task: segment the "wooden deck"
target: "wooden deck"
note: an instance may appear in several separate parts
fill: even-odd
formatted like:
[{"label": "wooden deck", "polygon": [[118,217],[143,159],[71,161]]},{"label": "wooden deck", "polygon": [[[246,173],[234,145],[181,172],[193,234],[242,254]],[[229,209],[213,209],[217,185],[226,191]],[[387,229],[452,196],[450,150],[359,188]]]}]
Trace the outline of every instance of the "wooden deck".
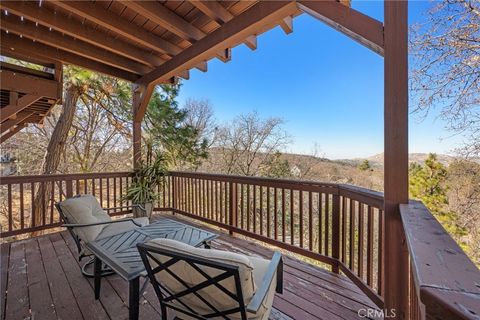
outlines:
[{"label": "wooden deck", "polygon": [[[59,232],[48,235],[1,245],[1,257],[2,319],[114,319],[128,319],[128,283],[116,275],[107,277],[102,283],[101,297],[99,301],[94,300],[93,281],[82,276],[77,258],[76,248],[72,238],[67,232]],[[374,308],[373,303],[346,278],[290,257],[284,257],[284,293],[275,295],[274,306],[270,319],[359,319],[357,311],[361,309]],[[241,252],[251,255],[270,256],[272,251],[257,244],[222,233],[220,237],[212,243],[212,247],[220,249]],[[151,286],[146,290],[140,306],[140,319],[159,319],[160,310],[158,301]]]}]

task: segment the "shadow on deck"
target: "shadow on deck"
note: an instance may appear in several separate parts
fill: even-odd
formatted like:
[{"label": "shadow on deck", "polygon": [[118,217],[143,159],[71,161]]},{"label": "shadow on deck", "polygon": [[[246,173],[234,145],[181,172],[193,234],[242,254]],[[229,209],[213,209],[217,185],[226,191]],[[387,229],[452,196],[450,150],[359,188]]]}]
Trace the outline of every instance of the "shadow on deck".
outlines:
[{"label": "shadow on deck", "polygon": [[[102,283],[101,297],[99,301],[94,300],[93,281],[82,276],[77,259],[76,249],[73,239],[64,231],[25,240],[2,244],[1,249],[2,319],[128,319],[128,283],[116,275],[109,276]],[[335,274],[292,257],[284,256],[284,293],[276,295],[271,319],[359,319],[358,311],[376,307],[347,277]],[[266,257],[271,257],[271,250],[256,243],[230,236],[218,230],[213,230],[221,236],[211,243],[213,248]],[[160,319],[160,306],[150,284],[141,300],[140,311],[140,319]]]}]

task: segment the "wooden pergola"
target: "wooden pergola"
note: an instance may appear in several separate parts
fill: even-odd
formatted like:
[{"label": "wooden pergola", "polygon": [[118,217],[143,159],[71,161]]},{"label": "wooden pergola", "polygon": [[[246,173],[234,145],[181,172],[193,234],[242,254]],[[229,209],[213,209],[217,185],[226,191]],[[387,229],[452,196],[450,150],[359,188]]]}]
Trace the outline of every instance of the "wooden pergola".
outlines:
[{"label": "wooden pergola", "polygon": [[[409,265],[399,209],[399,205],[408,203],[408,148],[407,1],[384,1],[384,23],[350,8],[350,1],[168,1],[1,1],[1,55],[37,63],[52,68],[51,75],[21,72],[2,63],[2,107],[1,119],[2,141],[19,131],[29,122],[39,123],[54,103],[61,99],[58,88],[61,83],[61,63],[72,64],[134,82],[133,109],[134,118],[133,131],[134,164],[138,164],[141,154],[141,123],[155,85],[174,81],[177,77],[188,79],[190,70],[195,68],[206,72],[209,59],[217,58],[227,63],[231,58],[231,49],[243,43],[253,50],[257,47],[256,39],[258,35],[279,25],[287,33],[292,32],[292,19],[305,11],[337,30],[384,57],[384,117],[385,165],[384,204],[385,216],[384,297],[386,309],[397,309],[406,315],[408,294],[406,284]],[[31,85],[21,86],[30,83],[38,84],[33,91]],[[44,102],[43,109],[38,107],[39,100]]]}]

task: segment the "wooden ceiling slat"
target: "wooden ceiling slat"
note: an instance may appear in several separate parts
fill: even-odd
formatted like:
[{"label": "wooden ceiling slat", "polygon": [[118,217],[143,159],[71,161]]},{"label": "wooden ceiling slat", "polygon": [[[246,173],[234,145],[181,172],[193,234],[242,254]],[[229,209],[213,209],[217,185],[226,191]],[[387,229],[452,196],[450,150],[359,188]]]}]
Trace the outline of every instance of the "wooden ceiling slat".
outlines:
[{"label": "wooden ceiling slat", "polygon": [[182,49],[173,44],[148,32],[144,29],[118,16],[112,15],[112,13],[90,2],[74,1],[56,1],[55,5],[71,11],[111,30],[121,35],[161,53],[166,53],[170,55],[177,55]]},{"label": "wooden ceiling slat", "polygon": [[185,39],[193,43],[193,42],[197,41],[205,36],[203,32],[195,27],[173,12],[159,3],[151,1],[122,1],[123,4],[159,25]]},{"label": "wooden ceiling slat", "polygon": [[34,2],[28,1],[23,2],[13,1],[1,1],[0,7],[24,18],[35,22],[63,33],[97,46],[121,55],[128,58],[154,66],[158,66],[165,61],[157,56],[153,55],[149,52],[124,41],[110,37],[104,33],[94,29],[86,24],[78,23],[73,23],[74,20],[59,12],[56,13],[44,7],[39,7]]},{"label": "wooden ceiling slat", "polygon": [[[221,25],[229,21],[235,17],[224,7],[216,1],[196,1],[191,1],[192,5],[196,6],[197,8],[216,22]],[[245,44],[252,50],[256,50],[257,46],[257,40],[255,35],[251,35],[245,39]]]},{"label": "wooden ceiling slat", "polygon": [[96,61],[139,74],[144,74],[153,68],[105,50],[85,42],[64,36],[62,34],[42,26],[35,26],[35,24],[25,21],[20,21],[20,18],[12,15],[3,16],[2,23],[0,26],[2,30],[6,30],[26,37],[33,40],[77,54]]},{"label": "wooden ceiling slat", "polygon": [[97,71],[108,75],[134,82],[139,79],[139,75],[103,64],[98,62],[69,52],[23,38],[17,36],[12,34],[7,34],[2,31],[1,35],[2,37],[1,48],[5,55],[9,56],[9,52],[20,52],[23,56],[40,59],[44,58],[51,59]]}]

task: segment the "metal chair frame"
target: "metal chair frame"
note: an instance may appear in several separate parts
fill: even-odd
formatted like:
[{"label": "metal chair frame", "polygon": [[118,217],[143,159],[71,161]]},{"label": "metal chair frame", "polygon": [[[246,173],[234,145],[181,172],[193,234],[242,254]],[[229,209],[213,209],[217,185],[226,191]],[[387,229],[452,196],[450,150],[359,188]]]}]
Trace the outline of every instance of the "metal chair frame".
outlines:
[{"label": "metal chair frame", "polygon": [[[260,288],[255,293],[248,305],[245,305],[240,279],[239,268],[238,266],[210,260],[180,253],[145,244],[138,244],[137,246],[151,282],[161,305],[162,319],[167,320],[167,308],[169,308],[194,318],[203,320],[218,317],[225,319],[231,319],[227,316],[240,312],[242,320],[247,320],[247,312],[257,313],[260,308],[263,301],[273,280],[275,273],[277,274],[276,293],[282,293],[283,289],[283,266],[281,254],[277,252],[273,256]],[[210,286],[216,287],[238,303],[238,307],[232,308],[228,310],[219,310],[203,297],[199,293],[199,291]],[[180,261],[185,261],[195,270],[206,279],[201,283],[191,286],[168,268]],[[166,272],[186,288],[182,292],[173,293],[156,279],[155,275],[162,271]],[[181,298],[192,294],[202,301],[209,313],[201,315],[181,300]],[[220,282],[233,277],[235,284],[235,292],[232,292],[225,288]],[[199,266],[204,266],[219,270],[220,274],[212,277],[203,271]],[[160,254],[171,258],[163,263],[153,256],[152,253]],[[152,268],[149,259],[153,260],[158,266]],[[172,303],[177,301],[177,305]]]},{"label": "metal chair frame", "polygon": [[[93,270],[91,273],[86,269],[94,263],[94,256],[90,254],[91,255],[86,255],[82,253],[82,244],[83,240],[75,233],[74,228],[83,227],[111,224],[128,221],[132,222],[135,226],[142,227],[132,218],[128,218],[96,223],[80,224],[71,223],[67,217],[62,210],[58,202],[54,204],[61,218],[65,223],[60,226],[66,227],[68,231],[74,240],[79,254],[79,261],[86,257],[91,257],[81,268],[82,274],[87,277],[94,278]],[[142,210],[146,210],[140,205],[127,205],[129,206],[124,206],[109,208],[102,208],[105,210],[109,210],[126,209],[136,207],[140,208]],[[111,269],[104,267],[101,272],[101,275],[104,276],[110,275],[115,273]],[[71,198],[76,198],[82,195],[76,195]]]}]

